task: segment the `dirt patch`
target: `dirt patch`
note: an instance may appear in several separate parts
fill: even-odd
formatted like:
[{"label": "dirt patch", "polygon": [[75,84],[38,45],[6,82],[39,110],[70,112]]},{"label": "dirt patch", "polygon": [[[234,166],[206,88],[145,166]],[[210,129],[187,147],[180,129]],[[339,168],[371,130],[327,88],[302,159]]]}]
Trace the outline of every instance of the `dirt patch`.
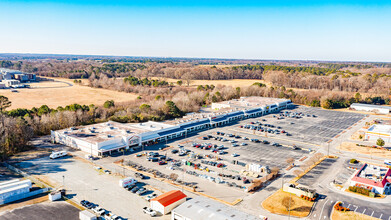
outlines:
[{"label": "dirt patch", "polygon": [[375,157],[379,157],[391,159],[391,151],[376,148],[366,147],[362,147],[358,146],[354,143],[350,142],[344,142],[339,146],[336,148],[339,150],[353,152],[355,152],[359,154],[364,154],[371,155]]},{"label": "dirt patch", "polygon": [[331,217],[332,220],[350,220],[354,219],[367,220],[380,220],[377,218],[373,217],[359,213],[358,213],[351,211],[346,212],[338,211],[334,210]]},{"label": "dirt patch", "polygon": [[290,213],[291,216],[301,217],[305,217],[308,216],[314,203],[303,199],[293,194],[288,193],[281,190],[278,190],[277,192],[273,194],[265,200],[262,204],[263,208],[267,210],[272,213],[278,214],[287,215],[289,214],[288,210],[282,204],[282,200],[286,197],[290,197],[292,200],[294,204],[291,208]]}]

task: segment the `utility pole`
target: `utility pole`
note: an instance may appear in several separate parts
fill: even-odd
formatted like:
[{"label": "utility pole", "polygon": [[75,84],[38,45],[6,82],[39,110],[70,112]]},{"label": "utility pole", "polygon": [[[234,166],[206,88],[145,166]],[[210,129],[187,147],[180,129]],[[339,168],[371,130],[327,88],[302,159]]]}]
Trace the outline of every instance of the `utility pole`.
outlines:
[{"label": "utility pole", "polygon": [[64,175],[62,176],[63,182],[63,188],[65,188],[65,176]]},{"label": "utility pole", "polygon": [[291,204],[291,193],[289,193],[289,205],[288,216],[288,220],[290,220],[290,214],[291,206],[290,208]]}]

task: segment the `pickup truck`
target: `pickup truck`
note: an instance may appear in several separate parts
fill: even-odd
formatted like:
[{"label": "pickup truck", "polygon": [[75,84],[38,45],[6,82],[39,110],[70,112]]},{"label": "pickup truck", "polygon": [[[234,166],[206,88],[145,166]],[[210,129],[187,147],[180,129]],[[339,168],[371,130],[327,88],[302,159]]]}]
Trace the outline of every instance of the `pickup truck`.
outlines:
[{"label": "pickup truck", "polygon": [[146,207],[144,207],[143,210],[144,213],[150,215],[152,217],[156,216],[157,215],[156,211],[153,210],[153,209]]}]

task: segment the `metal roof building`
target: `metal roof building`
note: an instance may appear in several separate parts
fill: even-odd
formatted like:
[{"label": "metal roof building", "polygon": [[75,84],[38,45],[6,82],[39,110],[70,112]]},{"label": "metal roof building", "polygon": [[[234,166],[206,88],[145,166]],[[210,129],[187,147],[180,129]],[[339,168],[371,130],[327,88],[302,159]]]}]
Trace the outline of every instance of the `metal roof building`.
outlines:
[{"label": "metal roof building", "polygon": [[171,220],[200,220],[198,219],[207,220],[239,220],[237,219],[244,220],[259,220],[259,218],[244,212],[240,211],[228,206],[218,202],[200,196],[189,200],[172,210]]},{"label": "metal roof building", "polygon": [[391,107],[389,106],[376,105],[368,104],[356,103],[352,103],[354,104],[351,104],[350,108],[359,111],[365,111],[377,113],[382,114],[389,114],[391,110]]}]

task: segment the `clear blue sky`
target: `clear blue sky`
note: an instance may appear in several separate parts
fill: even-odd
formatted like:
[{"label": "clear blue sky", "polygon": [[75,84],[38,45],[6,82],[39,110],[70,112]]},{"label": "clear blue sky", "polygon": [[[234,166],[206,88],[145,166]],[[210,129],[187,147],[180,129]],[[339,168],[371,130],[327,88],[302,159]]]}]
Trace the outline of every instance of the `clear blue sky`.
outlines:
[{"label": "clear blue sky", "polygon": [[118,0],[107,1],[99,0],[38,1],[0,0],[0,53],[45,53],[142,56],[236,58],[265,59],[322,60],[363,61],[384,61],[391,62],[391,1],[338,1],[279,1],[273,0],[243,1],[184,0],[158,1],[136,0],[132,1]]}]

